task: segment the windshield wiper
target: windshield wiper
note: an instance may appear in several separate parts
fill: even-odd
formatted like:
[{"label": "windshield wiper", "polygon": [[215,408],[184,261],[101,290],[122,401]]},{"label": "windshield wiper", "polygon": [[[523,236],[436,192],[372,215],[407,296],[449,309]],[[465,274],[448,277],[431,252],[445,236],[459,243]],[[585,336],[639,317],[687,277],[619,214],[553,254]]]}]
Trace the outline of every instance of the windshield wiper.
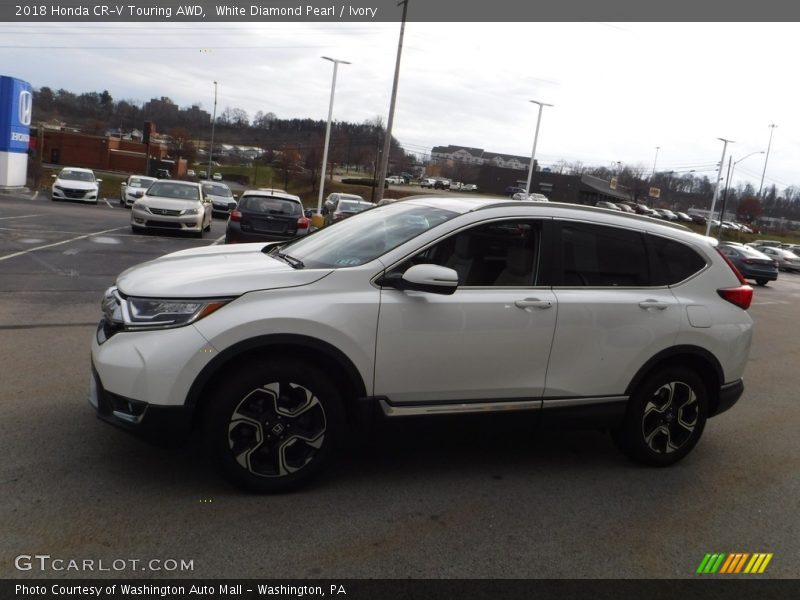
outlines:
[{"label": "windshield wiper", "polygon": [[289,255],[281,252],[277,252],[273,255],[283,260],[292,267],[296,269],[300,269],[304,268],[304,263],[300,260]]}]

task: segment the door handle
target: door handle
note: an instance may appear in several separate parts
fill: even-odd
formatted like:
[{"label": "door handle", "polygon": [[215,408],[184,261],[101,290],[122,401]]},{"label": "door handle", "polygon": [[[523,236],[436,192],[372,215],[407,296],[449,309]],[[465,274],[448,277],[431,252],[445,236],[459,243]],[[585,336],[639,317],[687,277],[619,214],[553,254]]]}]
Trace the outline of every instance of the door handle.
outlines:
[{"label": "door handle", "polygon": [[660,301],[652,299],[650,299],[639,302],[639,306],[643,309],[652,309],[665,310],[670,304],[667,302]]},{"label": "door handle", "polygon": [[535,298],[525,298],[527,299],[517,300],[514,302],[515,306],[523,309],[531,307],[541,309],[546,309],[551,308],[552,304],[550,301],[542,300]]}]

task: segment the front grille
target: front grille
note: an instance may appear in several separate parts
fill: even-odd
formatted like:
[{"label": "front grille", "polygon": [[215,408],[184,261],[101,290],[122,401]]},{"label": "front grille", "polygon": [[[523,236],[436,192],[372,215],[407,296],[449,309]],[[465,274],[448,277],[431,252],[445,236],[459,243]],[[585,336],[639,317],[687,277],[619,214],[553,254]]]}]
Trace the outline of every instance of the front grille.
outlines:
[{"label": "front grille", "polygon": [[62,188],[63,193],[67,198],[74,199],[79,199],[84,198],[87,192],[86,190]]},{"label": "front grille", "polygon": [[170,229],[181,229],[181,224],[176,222],[168,222],[153,220],[148,220],[145,222],[145,226],[150,227],[154,227]]},{"label": "front grille", "polygon": [[168,209],[150,208],[148,209],[151,214],[163,216],[180,216],[181,210]]}]

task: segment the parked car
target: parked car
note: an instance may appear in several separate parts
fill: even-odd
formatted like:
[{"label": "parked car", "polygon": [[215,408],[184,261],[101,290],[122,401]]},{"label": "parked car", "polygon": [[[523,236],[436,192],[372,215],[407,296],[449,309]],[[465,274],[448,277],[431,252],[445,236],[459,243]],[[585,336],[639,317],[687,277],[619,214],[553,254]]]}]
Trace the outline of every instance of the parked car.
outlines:
[{"label": "parked car", "polygon": [[692,219],[692,222],[698,225],[707,225],[707,218],[704,216],[694,214],[696,215],[690,215]]},{"label": "parked car", "polygon": [[391,176],[386,178],[386,183],[387,183],[391,185],[401,185],[405,183],[405,181],[402,177],[398,176]]},{"label": "parked car", "polygon": [[677,215],[679,221],[688,223],[693,222],[693,218],[686,213],[684,212],[678,212],[674,213]]},{"label": "parked car", "polygon": [[223,181],[222,173],[216,172],[214,174],[213,172],[212,179],[214,181]]},{"label": "parked car", "polygon": [[442,178],[436,178],[434,182],[434,189],[450,189],[450,184],[451,184],[450,180]]},{"label": "parked car", "polygon": [[196,177],[196,173],[195,170],[191,169],[188,169],[186,173],[186,176],[192,178]]},{"label": "parked car", "polygon": [[301,199],[297,196],[281,191],[269,189],[256,189],[243,192],[235,209],[231,211],[226,228],[225,240],[227,244],[247,242],[289,240],[307,235],[312,221],[305,215]]},{"label": "parked car", "polygon": [[520,192],[516,193],[512,196],[513,201],[514,200],[532,201],[539,202],[549,202],[549,199],[544,194],[536,193],[530,193]]},{"label": "parked car", "polygon": [[136,200],[142,197],[147,189],[153,182],[157,181],[156,177],[151,177],[140,175],[130,175],[126,181],[120,184],[120,205],[124,207],[129,208],[133,205]]},{"label": "parked car", "polygon": [[800,271],[800,257],[792,252],[778,247],[770,246],[756,246],[755,249],[763,253],[777,262],[777,265],[780,270],[789,271]]},{"label": "parked car", "polygon": [[724,242],[718,246],[721,253],[727,257],[739,271],[745,279],[754,280],[760,286],[765,286],[768,282],[777,280],[778,276],[778,267],[776,262],[769,256],[759,251],[744,245]]},{"label": "parked car", "polygon": [[155,170],[155,177],[158,179],[169,179],[171,178],[171,174],[169,170],[169,169],[164,168],[160,168]]},{"label": "parked car", "polygon": [[[441,419],[446,415],[533,411],[546,423],[582,418],[589,425],[610,429],[617,444],[632,460],[659,468],[678,462],[696,446],[709,419],[731,408],[742,394],[753,323],[746,312],[754,293],[706,237],[665,224],[587,207],[452,196],[446,201],[422,197],[379,207],[290,242],[186,249],[127,269],[103,295],[103,318],[92,341],[90,402],[100,418],[130,431],[174,441],[197,426],[217,467],[236,484],[262,493],[297,488],[325,470],[335,450],[376,412],[389,419],[415,415]],[[697,460],[714,460],[720,455],[713,451]]]},{"label": "parked car", "polygon": [[599,201],[594,205],[597,207],[604,208],[617,211],[621,211],[622,210],[618,205],[611,202],[605,201]]},{"label": "parked car", "polygon": [[435,184],[436,180],[433,178],[423,178],[420,182],[420,187],[425,188],[433,188]]},{"label": "parked car", "polygon": [[613,203],[622,211],[628,213],[635,214],[635,209],[631,206],[628,204],[623,202],[619,202],[617,203]]},{"label": "parked car", "polygon": [[350,201],[359,203],[365,201],[363,197],[359,195],[339,192],[335,192],[328,195],[322,207],[322,213],[324,217],[324,224],[326,225],[333,222],[333,213],[336,212],[338,206],[341,201]]},{"label": "parked car", "polygon": [[468,192],[473,191],[477,191],[479,187],[475,184],[464,184],[461,189],[461,191]]},{"label": "parked car", "polygon": [[236,198],[229,186],[223,183],[208,182],[201,185],[207,198],[211,201],[212,207],[212,214],[216,216],[223,216],[227,217],[236,206]]},{"label": "parked car", "polygon": [[176,180],[158,180],[150,185],[145,194],[133,204],[131,212],[131,229],[135,234],[152,230],[187,232],[201,238],[205,231],[210,231],[212,219],[212,209],[210,201],[206,198],[200,183]]},{"label": "parked car", "polygon": [[57,174],[52,175],[54,180],[51,190],[51,201],[66,200],[72,200],[90,202],[94,204],[98,204],[99,190],[99,184],[103,180],[97,179],[91,169],[71,167],[65,167]]},{"label": "parked car", "polygon": [[375,204],[371,203],[359,198],[345,197],[347,196],[341,193],[335,203],[330,208],[327,204],[323,208],[323,212],[325,219],[325,225],[329,225],[370,209],[374,208]]},{"label": "parked car", "polygon": [[526,192],[525,188],[518,186],[508,186],[505,190],[505,194],[509,196],[512,196],[517,193],[526,193]]},{"label": "parked car", "polygon": [[198,179],[204,180],[208,179],[208,175],[206,171],[204,170],[202,170],[198,172]]},{"label": "parked car", "polygon": [[463,186],[462,182],[453,181],[451,180],[449,184],[448,189],[452,190],[459,191],[461,190]]}]

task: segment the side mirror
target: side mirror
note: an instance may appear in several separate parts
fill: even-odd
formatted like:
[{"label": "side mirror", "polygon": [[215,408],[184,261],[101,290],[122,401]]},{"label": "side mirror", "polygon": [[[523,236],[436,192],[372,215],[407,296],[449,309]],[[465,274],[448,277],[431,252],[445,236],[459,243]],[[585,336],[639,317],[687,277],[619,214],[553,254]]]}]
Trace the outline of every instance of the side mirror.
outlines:
[{"label": "side mirror", "polygon": [[428,264],[419,264],[411,267],[403,273],[390,273],[379,280],[379,285],[394,288],[405,291],[417,291],[447,295],[453,294],[458,286],[458,275],[455,270],[438,265]]},{"label": "side mirror", "polygon": [[103,180],[101,179],[96,179],[95,181],[98,183],[102,183]]},{"label": "side mirror", "polygon": [[122,182],[121,185],[123,187],[127,187],[127,183],[126,182]]},{"label": "side mirror", "polygon": [[50,176],[54,179],[57,179],[58,175],[57,177],[57,174],[53,174]]}]

